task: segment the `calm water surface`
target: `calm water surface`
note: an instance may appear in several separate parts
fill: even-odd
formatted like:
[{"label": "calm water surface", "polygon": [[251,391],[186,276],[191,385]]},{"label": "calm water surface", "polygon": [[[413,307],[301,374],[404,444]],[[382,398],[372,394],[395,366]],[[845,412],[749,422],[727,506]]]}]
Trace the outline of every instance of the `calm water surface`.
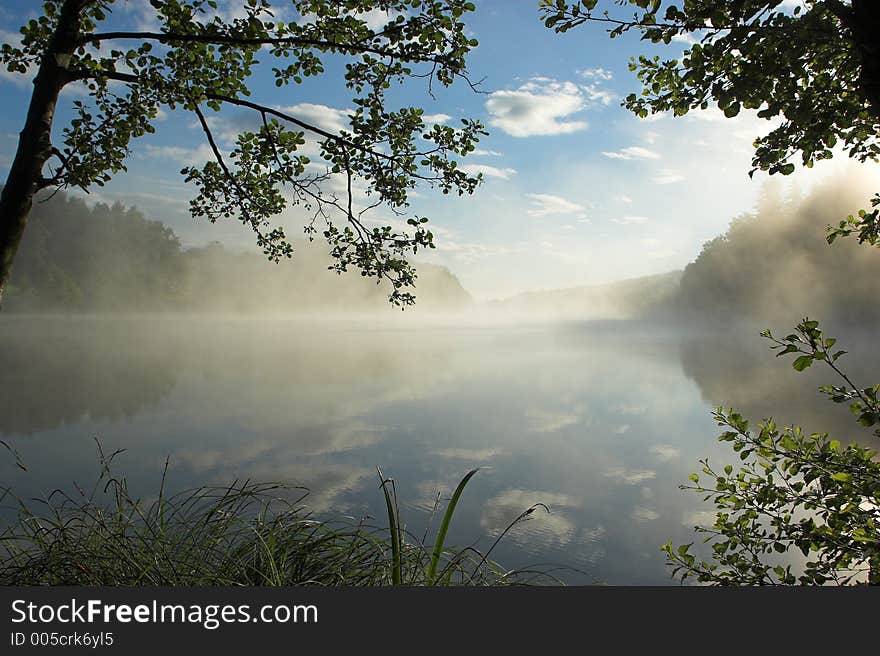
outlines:
[{"label": "calm water surface", "polygon": [[421,535],[437,492],[448,494],[468,468],[485,467],[468,486],[449,535],[452,542],[486,547],[524,508],[541,501],[552,509],[515,528],[493,556],[507,566],[561,565],[568,583],[663,584],[670,581],[659,546],[670,539],[678,543],[692,541],[691,525],[705,520],[707,508],[698,496],[677,489],[703,456],[728,461],[709,410],[720,403],[733,404],[756,418],[771,414],[816,430],[852,431],[850,418],[812,391],[832,378],[822,371],[798,376],[753,334],[682,336],[681,331],[628,322],[604,322],[539,325],[428,327],[360,321],[321,324],[301,321],[188,318],[6,318],[0,322],[0,436],[19,453],[28,470],[20,471],[7,451],[0,451],[0,479],[23,498],[94,482],[99,472],[96,437],[107,451],[126,449],[115,463],[136,493],[148,496],[156,492],[166,457],[170,458],[169,487],[178,488],[243,479],[278,480],[310,488],[309,508],[324,515],[383,516],[375,466],[396,479],[408,528]]}]

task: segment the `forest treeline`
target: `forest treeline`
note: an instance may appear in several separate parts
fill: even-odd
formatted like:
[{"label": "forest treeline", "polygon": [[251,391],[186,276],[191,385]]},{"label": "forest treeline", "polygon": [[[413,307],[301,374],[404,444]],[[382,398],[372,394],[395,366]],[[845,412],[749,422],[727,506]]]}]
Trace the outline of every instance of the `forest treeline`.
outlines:
[{"label": "forest treeline", "polygon": [[725,324],[746,322],[772,326],[793,326],[805,315],[840,324],[870,325],[880,319],[880,308],[876,302],[876,282],[880,277],[880,252],[858,244],[857,239],[841,239],[829,247],[824,228],[860,210],[874,191],[871,181],[853,174],[828,178],[806,195],[774,178],[765,184],[754,210],[734,219],[725,233],[705,243],[700,253],[684,270],[596,285],[529,292],[491,303],[492,310],[505,315],[571,319],[658,319],[696,323]]},{"label": "forest treeline", "polygon": [[[293,260],[272,264],[256,251],[235,252],[217,243],[185,249],[172,229],[121,203],[88,205],[83,199],[60,193],[36,205],[16,265],[6,309],[25,311],[181,311],[306,313],[383,310],[388,308],[386,287],[356,275],[336,275],[326,269],[330,260],[317,243],[300,243]],[[840,177],[828,179],[804,196],[774,180],[766,184],[753,211],[733,219],[726,233],[706,243],[697,258],[682,271],[602,285],[526,293],[488,304],[492,313],[557,318],[632,318],[659,317],[723,323],[746,321],[772,325],[792,325],[805,315],[839,323],[869,325],[880,318],[875,292],[880,273],[880,254],[847,238],[828,246],[823,227],[857,211],[871,194],[871,183]],[[417,306],[443,310],[462,309],[471,305],[472,299],[449,269],[421,262],[418,266]]]},{"label": "forest treeline", "polygon": [[672,303],[672,310],[688,317],[724,322],[742,320],[793,326],[804,316],[853,325],[871,325],[880,318],[876,294],[877,282],[880,278],[880,254],[876,249],[859,245],[855,238],[839,240],[830,246],[826,240],[825,225],[833,224],[864,207],[873,190],[870,181],[838,176],[827,179],[806,195],[773,180],[765,185],[754,211],[734,219],[726,233],[706,243],[698,257],[683,270],[678,294]]},{"label": "forest treeline", "polygon": [[[60,193],[35,204],[29,222],[29,228],[20,249],[4,311],[193,311],[306,313],[310,312],[390,310],[387,287],[356,275],[337,275],[327,269],[329,258],[318,243],[300,242],[293,259],[273,264],[257,251],[239,253],[215,243],[195,248],[184,248],[174,231],[161,222],[147,219],[138,209],[118,203],[89,205],[81,198]],[[467,306],[472,299],[448,269],[431,264],[419,264],[416,291],[419,305],[443,310]]]}]

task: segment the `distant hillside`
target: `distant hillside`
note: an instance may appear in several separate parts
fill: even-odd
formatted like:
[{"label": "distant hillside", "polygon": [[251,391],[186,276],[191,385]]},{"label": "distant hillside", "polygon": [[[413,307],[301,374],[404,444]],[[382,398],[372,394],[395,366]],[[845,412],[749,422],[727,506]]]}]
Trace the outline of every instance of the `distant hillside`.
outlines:
[{"label": "distant hillside", "polygon": [[[184,278],[186,285],[184,292],[187,307],[194,310],[232,312],[327,313],[365,312],[390,309],[388,283],[378,284],[376,279],[360,276],[356,270],[340,275],[327,270],[330,260],[317,243],[301,243],[296,250],[293,259],[276,264],[269,262],[259,253],[233,253],[217,244],[187,251]],[[452,273],[443,267],[426,263],[417,263],[417,278],[414,292],[417,299],[414,311],[434,310],[441,311],[462,309],[472,303],[471,297]]]},{"label": "distant hillside", "polygon": [[[88,206],[83,200],[60,193],[50,199],[35,203],[13,272],[5,311],[188,311],[304,313],[390,311],[388,283],[377,285],[375,279],[361,277],[356,270],[341,276],[327,270],[330,260],[322,243],[296,242],[293,259],[271,264],[257,249],[243,253],[233,252],[216,243],[201,248],[183,249],[175,233],[161,222],[146,219],[138,210],[118,204]],[[418,276],[415,292],[419,309],[448,311],[469,306],[472,301],[455,276],[443,267],[422,263],[417,266]]]},{"label": "distant hillside", "polygon": [[796,192],[785,194],[780,183],[773,181],[765,185],[755,211],[733,219],[727,232],[706,243],[697,258],[682,271],[625,280],[609,284],[530,292],[488,304],[491,310],[499,315],[581,319],[602,318],[620,319],[663,316],[690,322],[728,323],[742,321],[783,328],[791,326],[806,315],[820,320],[831,328],[841,324],[870,326],[880,321],[880,306],[876,302],[876,288],[880,275],[880,251],[858,243],[856,238],[843,239],[830,246],[825,239],[825,226],[838,221],[868,205],[876,185],[855,175],[830,177],[803,198]]},{"label": "distant hillside", "polygon": [[840,323],[871,325],[880,319],[880,308],[876,301],[877,282],[880,278],[880,251],[859,243],[856,238],[842,239],[829,246],[825,238],[825,227],[868,205],[874,189],[869,181],[859,182],[852,176],[827,179],[806,197],[786,197],[779,185],[767,185],[755,211],[734,220],[726,233],[706,243],[700,255],[684,269],[676,310],[685,316],[724,322],[741,319],[772,325],[793,325],[804,316]]},{"label": "distant hillside", "polygon": [[606,284],[522,293],[518,295],[488,304],[492,311],[514,315],[533,315],[551,318],[582,319],[619,319],[636,318],[664,311],[678,293],[681,271],[674,271],[666,273],[624,280]]}]

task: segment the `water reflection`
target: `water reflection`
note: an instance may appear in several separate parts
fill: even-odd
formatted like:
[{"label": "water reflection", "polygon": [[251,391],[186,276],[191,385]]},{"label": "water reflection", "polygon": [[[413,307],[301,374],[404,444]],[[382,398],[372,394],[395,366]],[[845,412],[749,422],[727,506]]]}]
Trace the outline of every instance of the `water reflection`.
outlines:
[{"label": "water reflection", "polygon": [[[870,432],[858,426],[846,405],[835,406],[817,389],[823,384],[844,384],[830,368],[819,362],[800,374],[791,367],[792,357],[776,358],[768,340],[759,337],[757,329],[740,329],[734,334],[705,334],[681,340],[681,360],[683,371],[699,385],[703,398],[711,405],[731,406],[754,421],[772,416],[779,425],[796,424],[811,432],[828,432],[844,442],[852,440],[866,441],[872,439]],[[872,336],[842,326],[833,333],[839,337],[841,347],[850,352],[836,363],[860,386],[868,387],[879,381],[880,359]]]},{"label": "water reflection", "polygon": [[18,318],[0,323],[0,370],[4,378],[0,432],[20,453],[29,471],[17,471],[11,458],[0,454],[0,475],[24,498],[70,483],[88,484],[98,476],[96,436],[107,449],[127,448],[118,463],[136,493],[154,494],[165,458],[170,457],[170,484],[177,488],[242,479],[279,480],[311,488],[308,504],[315,512],[382,517],[375,465],[396,478],[410,530],[420,535],[438,493],[447,497],[468,468],[486,467],[469,485],[450,532],[450,540],[485,548],[523,510],[538,501],[551,507],[512,529],[494,556],[511,567],[547,562],[570,568],[564,578],[573,583],[668,583],[660,543],[690,541],[692,521],[706,511],[700,500],[677,489],[700,457],[726,458],[707,408],[724,400],[756,415],[782,407],[794,417],[836,422],[812,396],[791,393],[806,381],[758,347],[705,337],[684,339],[674,330],[617,322],[547,326],[444,328],[381,326],[367,323],[311,324],[305,322],[176,318],[131,320]]},{"label": "water reflection", "polygon": [[[35,321],[4,317],[0,327],[0,416],[0,433],[30,434],[87,419],[117,421],[133,417],[154,405],[173,388],[178,368],[174,356],[156,345],[161,336],[149,331],[140,331],[136,325],[126,321],[96,322],[73,319],[58,319],[51,321]],[[138,333],[133,340],[133,327]]]}]

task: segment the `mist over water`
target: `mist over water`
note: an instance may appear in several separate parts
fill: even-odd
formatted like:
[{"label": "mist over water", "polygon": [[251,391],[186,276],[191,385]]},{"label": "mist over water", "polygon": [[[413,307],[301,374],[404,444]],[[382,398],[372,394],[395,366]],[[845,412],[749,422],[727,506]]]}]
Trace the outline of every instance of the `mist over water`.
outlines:
[{"label": "mist over water", "polygon": [[[739,404],[744,413],[783,406],[795,420],[813,416],[819,398],[787,364],[768,357],[759,338],[735,343],[642,322],[583,322],[435,327],[375,321],[312,321],[200,317],[74,317],[7,317],[0,325],[0,371],[4,375],[0,434],[19,454],[28,471],[17,470],[11,457],[0,458],[0,476],[22,497],[40,496],[55,488],[89,487],[99,472],[97,437],[106,453],[124,448],[115,465],[138,495],[155,495],[166,457],[170,458],[168,485],[173,490],[240,479],[281,481],[310,488],[308,506],[323,516],[383,516],[375,466],[396,478],[409,529],[422,532],[438,490],[446,497],[466,470],[485,466],[468,488],[452,528],[452,541],[485,547],[519,512],[539,501],[552,508],[515,529],[496,554],[509,567],[552,562],[572,569],[562,575],[568,582],[663,583],[669,580],[658,546],[667,540],[689,541],[690,527],[705,509],[697,497],[676,489],[703,456],[726,460],[708,409],[721,401]],[[845,410],[832,407],[816,421],[826,424],[852,422]],[[755,379],[766,381],[759,391],[752,390]]]},{"label": "mist over water", "polygon": [[[269,264],[258,255],[231,252],[217,245],[185,250],[167,229],[124,208],[86,205],[61,197],[54,210],[80,214],[81,235],[42,204],[17,269],[13,297],[0,322],[0,438],[16,452],[27,470],[18,469],[11,453],[0,449],[0,478],[22,499],[92,485],[100,473],[97,439],[106,454],[123,448],[114,464],[137,495],[155,495],[167,457],[170,490],[249,479],[309,487],[308,508],[322,516],[383,517],[376,465],[395,479],[409,530],[421,535],[439,493],[447,498],[462,475],[476,465],[484,468],[469,485],[451,528],[450,541],[486,548],[521,511],[540,501],[550,507],[513,530],[493,556],[509,568],[555,563],[569,583],[664,584],[670,579],[659,545],[693,541],[692,525],[710,521],[707,504],[677,488],[706,456],[720,465],[735,459],[718,441],[711,410],[720,405],[736,408],[755,423],[766,416],[847,441],[866,437],[846,408],[828,403],[816,388],[838,380],[819,364],[799,375],[757,335],[766,326],[783,335],[807,312],[853,354],[840,361],[855,381],[870,386],[880,363],[873,330],[878,311],[873,291],[880,269],[880,255],[851,241],[827,247],[822,228],[864,205],[869,193],[858,180],[832,180],[803,197],[769,186],[754,213],[735,219],[728,233],[711,242],[686,270],[599,286],[581,286],[528,293],[490,303],[476,303],[447,267],[421,265],[416,308],[403,313],[387,304],[387,290],[370,280],[329,273],[322,252],[304,247],[293,263]],[[97,235],[103,246],[95,256],[87,246]],[[133,258],[132,242],[143,246]]]}]

